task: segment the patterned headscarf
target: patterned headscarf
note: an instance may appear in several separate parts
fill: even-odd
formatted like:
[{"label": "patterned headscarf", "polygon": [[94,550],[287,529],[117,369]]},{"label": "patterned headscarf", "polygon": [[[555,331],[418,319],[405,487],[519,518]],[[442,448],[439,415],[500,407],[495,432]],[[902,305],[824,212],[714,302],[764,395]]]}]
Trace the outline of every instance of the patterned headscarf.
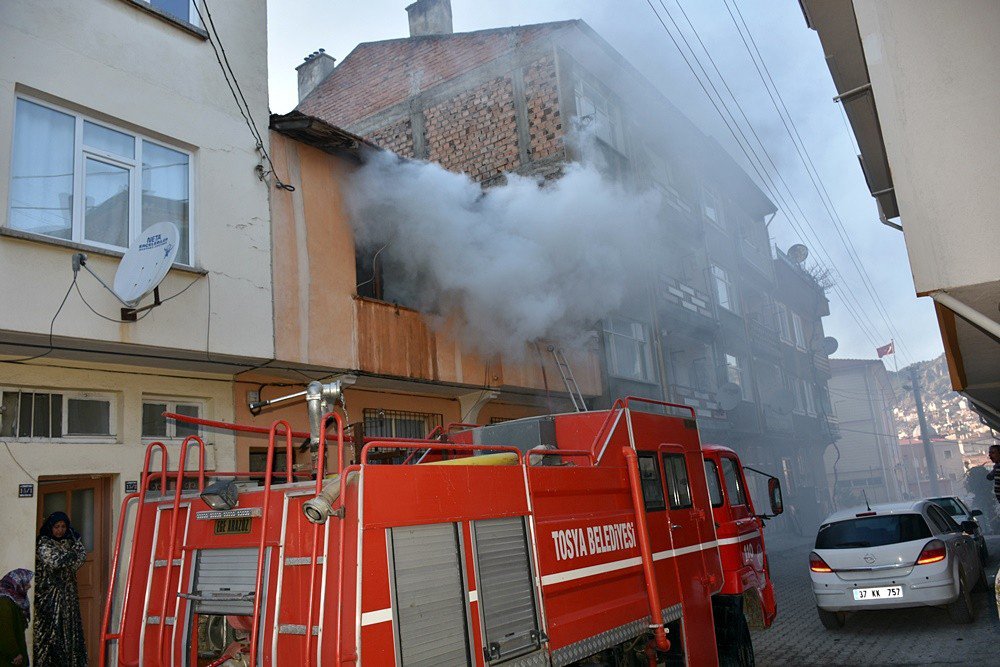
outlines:
[{"label": "patterned headscarf", "polygon": [[28,591],[28,587],[33,577],[33,573],[29,570],[21,568],[11,571],[0,580],[0,597],[5,597],[10,599],[16,603],[23,613],[26,622],[30,622],[30,608],[27,595]]},{"label": "patterned headscarf", "polygon": [[[73,528],[68,515],[60,511],[55,511],[45,521],[39,531],[39,538],[43,537],[47,537],[54,540],[75,539],[80,539],[79,533]],[[52,530],[53,526],[60,521],[65,522],[67,529],[62,538],[57,538],[53,535]]]}]

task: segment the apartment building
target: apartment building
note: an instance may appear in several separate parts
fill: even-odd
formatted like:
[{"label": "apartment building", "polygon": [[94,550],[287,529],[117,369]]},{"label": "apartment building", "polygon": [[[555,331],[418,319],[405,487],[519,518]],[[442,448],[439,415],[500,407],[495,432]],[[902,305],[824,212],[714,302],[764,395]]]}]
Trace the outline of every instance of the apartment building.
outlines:
[{"label": "apartment building", "polygon": [[958,12],[954,5],[926,0],[800,0],[808,27],[816,30],[838,93],[835,99],[845,110],[859,147],[861,165],[871,194],[877,201],[882,222],[901,231],[906,244],[916,294],[934,299],[952,387],[966,396],[973,407],[994,430],[1000,428],[1000,267],[995,250],[1000,244],[1000,191],[995,184],[1000,167],[1000,138],[992,123],[1000,98],[1000,5],[990,0],[965,1]]},{"label": "apartment building", "polygon": [[893,502],[907,498],[915,479],[914,472],[903,459],[893,414],[896,398],[887,372],[881,360],[861,359],[831,359],[832,377],[829,383],[833,407],[838,419],[841,434],[836,447],[828,449],[824,458],[828,477],[840,508],[864,503],[864,493],[870,502]]},{"label": "apartment building", "polygon": [[[346,129],[402,156],[438,162],[447,169],[463,172],[486,187],[504,182],[507,172],[549,179],[558,178],[567,162],[583,159],[577,130],[593,138],[594,156],[607,178],[639,190],[655,188],[663,201],[659,221],[672,235],[659,272],[635,287],[619,310],[600,324],[602,395],[592,406],[607,405],[618,396],[636,395],[688,404],[698,410],[704,440],[729,444],[769,469],[787,468],[786,480],[792,489],[803,488],[802,496],[826,500],[825,476],[813,465],[830,439],[825,418],[821,424],[814,397],[825,395],[824,353],[816,354],[806,330],[822,332],[821,319],[827,313],[822,290],[806,287],[808,305],[795,313],[778,305],[776,271],[786,271],[772,253],[766,223],[776,208],[716,142],[703,134],[611,46],[582,21],[565,21],[454,34],[448,0],[421,0],[409,6],[410,37],[360,44],[339,64],[326,53],[311,54],[299,67],[299,113]],[[787,392],[758,387],[760,373],[784,387],[782,330],[803,359],[793,373],[807,383]],[[802,405],[818,449],[796,446],[793,416],[796,390]],[[781,402],[788,454],[773,456],[776,433],[767,403]],[[359,249],[359,266],[369,266],[377,248]],[[364,296],[379,299],[377,284]]]},{"label": "apartment building", "polygon": [[[33,568],[35,535],[42,518],[56,509],[69,512],[90,553],[78,579],[88,643],[93,656],[109,569],[114,527],[121,498],[137,484],[146,442],[166,441],[174,470],[184,436],[201,432],[207,442],[206,461],[211,469],[232,470],[236,443],[231,435],[168,422],[160,416],[165,410],[228,421],[234,417],[233,396],[239,372],[274,358],[268,183],[257,176],[262,156],[224,81],[205,27],[192,2],[169,0],[95,0],[86,2],[9,0],[0,4],[0,168],[0,416],[3,512],[0,518],[0,569]],[[74,275],[72,256],[85,252],[87,267],[110,285],[122,254],[146,227],[161,221],[174,222],[181,234],[175,263],[159,287],[162,303],[131,322],[121,320],[122,304],[85,269]],[[250,115],[260,128],[267,127],[265,1],[252,0],[238,4],[213,3],[212,12],[232,67],[240,78]]]}]

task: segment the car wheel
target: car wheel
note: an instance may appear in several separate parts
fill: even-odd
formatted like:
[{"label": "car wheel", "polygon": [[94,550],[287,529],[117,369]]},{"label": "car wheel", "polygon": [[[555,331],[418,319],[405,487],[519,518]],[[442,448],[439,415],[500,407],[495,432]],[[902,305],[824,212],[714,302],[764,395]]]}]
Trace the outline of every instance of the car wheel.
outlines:
[{"label": "car wheel", "polygon": [[989,551],[984,538],[980,546],[979,553],[981,562],[985,566],[989,559]]},{"label": "car wheel", "polygon": [[846,612],[832,612],[818,608],[817,611],[822,625],[828,630],[837,630],[843,628],[846,621]]},{"label": "car wheel", "polygon": [[948,612],[952,621],[959,624],[967,624],[972,623],[975,619],[975,608],[968,588],[966,584],[964,575],[960,575],[960,580],[959,595],[957,599],[948,605]]},{"label": "car wheel", "polygon": [[989,590],[986,571],[981,560],[979,571],[979,577],[976,584],[973,588],[973,592],[985,592]]}]

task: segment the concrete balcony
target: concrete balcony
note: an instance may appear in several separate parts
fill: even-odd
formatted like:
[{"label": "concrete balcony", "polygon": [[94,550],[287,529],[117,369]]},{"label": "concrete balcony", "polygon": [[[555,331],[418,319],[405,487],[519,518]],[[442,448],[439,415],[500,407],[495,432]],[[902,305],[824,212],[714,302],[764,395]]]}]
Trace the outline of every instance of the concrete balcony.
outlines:
[{"label": "concrete balcony", "polygon": [[781,345],[778,332],[770,327],[754,319],[748,318],[748,328],[751,344],[755,351],[760,354],[775,359],[780,359],[781,353]]},{"label": "concrete balcony", "polygon": [[669,325],[678,324],[686,324],[691,328],[693,333],[713,335],[720,327],[714,311],[714,306],[709,296],[705,293],[675,278],[661,274],[658,285],[657,296],[659,314]]},{"label": "concrete balcony", "polygon": [[831,365],[828,357],[820,353],[813,353],[813,364],[817,371],[819,373],[828,379],[832,377]]}]

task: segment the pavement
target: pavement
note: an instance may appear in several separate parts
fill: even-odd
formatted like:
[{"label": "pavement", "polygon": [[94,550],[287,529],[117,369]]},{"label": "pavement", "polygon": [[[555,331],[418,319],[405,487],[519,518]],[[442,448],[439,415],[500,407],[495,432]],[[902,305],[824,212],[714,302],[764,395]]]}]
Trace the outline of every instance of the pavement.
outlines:
[{"label": "pavement", "polygon": [[973,593],[978,612],[975,623],[967,625],[954,624],[944,609],[928,608],[860,612],[850,615],[844,628],[837,631],[826,630],[819,621],[809,579],[807,561],[813,539],[781,535],[767,536],[766,543],[778,606],[778,616],[770,629],[752,632],[757,665],[833,666],[841,665],[1000,665],[1000,622],[993,593],[993,579],[1000,564],[1000,537],[987,537],[991,556],[987,568],[989,592]]}]

